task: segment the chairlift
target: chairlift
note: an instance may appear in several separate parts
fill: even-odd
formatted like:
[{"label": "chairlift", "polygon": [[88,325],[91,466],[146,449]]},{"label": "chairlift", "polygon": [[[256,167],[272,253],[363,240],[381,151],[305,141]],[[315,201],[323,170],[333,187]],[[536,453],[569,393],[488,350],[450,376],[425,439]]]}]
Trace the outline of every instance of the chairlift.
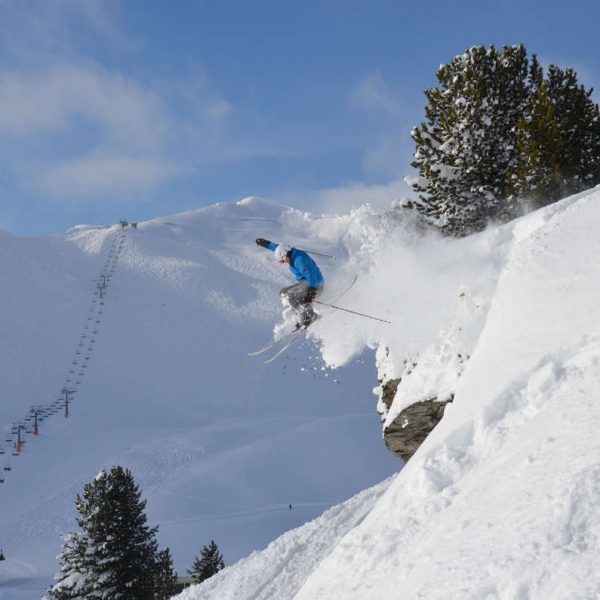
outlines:
[{"label": "chairlift", "polygon": [[12,471],[12,469],[11,465],[7,464],[4,467],[4,471]]}]

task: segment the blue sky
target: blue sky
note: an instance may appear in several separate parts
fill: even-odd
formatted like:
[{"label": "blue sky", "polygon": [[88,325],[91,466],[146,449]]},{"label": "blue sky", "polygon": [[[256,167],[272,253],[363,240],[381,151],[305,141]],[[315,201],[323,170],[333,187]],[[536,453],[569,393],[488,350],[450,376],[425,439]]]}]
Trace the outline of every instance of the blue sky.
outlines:
[{"label": "blue sky", "polygon": [[341,212],[365,201],[383,204],[408,193],[401,179],[410,173],[411,128],[423,119],[425,89],[434,85],[436,68],[474,44],[524,44],[544,62],[574,67],[585,86],[600,86],[600,37],[597,32],[600,10],[595,0],[533,2],[529,0],[494,2],[327,1],[131,0],[0,0],[0,227],[18,235],[52,235],[80,223],[113,223],[122,218],[141,220],[252,195],[318,212]]}]

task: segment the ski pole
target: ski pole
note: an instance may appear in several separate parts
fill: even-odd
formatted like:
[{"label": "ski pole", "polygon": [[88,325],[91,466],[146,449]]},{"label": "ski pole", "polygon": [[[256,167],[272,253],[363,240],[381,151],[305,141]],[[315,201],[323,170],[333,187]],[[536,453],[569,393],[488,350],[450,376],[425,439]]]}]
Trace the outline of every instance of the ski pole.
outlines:
[{"label": "ski pole", "polygon": [[383,319],[347,309],[341,307],[326,303],[317,300],[313,300],[313,304],[314,303],[326,306],[360,316],[361,316],[382,322],[386,323],[391,324],[391,322]]},{"label": "ski pole", "polygon": [[311,250],[302,250],[305,252],[319,256],[320,256],[336,260],[336,256],[334,255],[330,255]]}]

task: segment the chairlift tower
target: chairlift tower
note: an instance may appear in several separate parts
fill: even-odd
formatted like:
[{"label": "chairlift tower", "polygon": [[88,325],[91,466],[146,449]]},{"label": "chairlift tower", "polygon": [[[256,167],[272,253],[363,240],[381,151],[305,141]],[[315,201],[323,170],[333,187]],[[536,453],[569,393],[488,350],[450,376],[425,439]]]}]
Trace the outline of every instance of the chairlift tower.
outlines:
[{"label": "chairlift tower", "polygon": [[33,435],[39,435],[39,413],[42,407],[38,406],[32,406],[31,409],[31,413],[33,417],[33,426],[32,431]]},{"label": "chairlift tower", "polygon": [[65,410],[64,417],[67,418],[69,417],[69,406],[71,399],[70,397],[76,392],[76,390],[67,388],[66,387],[62,389],[62,393],[64,394],[64,406]]},{"label": "chairlift tower", "polygon": [[17,438],[16,443],[15,441],[13,456],[18,456],[22,450],[25,443],[25,441],[22,436],[22,433],[25,428],[25,424],[20,422],[18,423],[14,423],[13,426],[15,427]]}]

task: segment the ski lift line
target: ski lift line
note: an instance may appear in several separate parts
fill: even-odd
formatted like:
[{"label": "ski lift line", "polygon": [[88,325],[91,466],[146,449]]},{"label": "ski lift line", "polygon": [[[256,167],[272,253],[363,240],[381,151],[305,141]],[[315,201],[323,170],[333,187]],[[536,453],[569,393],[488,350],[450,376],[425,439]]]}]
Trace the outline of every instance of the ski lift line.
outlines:
[{"label": "ski lift line", "polygon": [[[99,317],[104,312],[95,307],[98,303],[97,295],[101,296],[100,305],[105,306],[102,298],[106,293],[110,279],[117,266],[119,255],[124,245],[126,237],[123,233],[119,242],[113,237],[113,246],[109,251],[109,255],[102,272],[97,279],[99,292],[94,290],[89,311],[89,315],[84,322],[78,346],[62,391],[66,395],[47,405],[32,406],[22,421],[14,421],[11,427],[12,435],[7,435],[5,443],[12,446],[12,455],[19,456],[27,441],[24,436],[39,434],[37,424],[65,410],[65,417],[69,416],[67,406],[73,399],[70,395],[76,393],[77,389],[69,389],[66,385],[73,385],[71,377],[76,371],[72,368],[79,364],[76,358],[83,353],[84,346],[83,339],[87,338],[86,332],[90,329],[89,324],[94,316],[97,325],[101,322]],[[86,371],[87,364],[83,361],[74,385],[79,386]],[[90,360],[95,339],[91,339],[85,353],[85,361]],[[5,469],[0,468],[0,472],[13,470],[8,464]],[[6,450],[0,446],[0,454],[7,454]],[[95,326],[92,333],[97,334],[98,330]],[[0,478],[0,483],[4,482],[3,474]],[[110,274],[106,272],[110,269]]]}]

